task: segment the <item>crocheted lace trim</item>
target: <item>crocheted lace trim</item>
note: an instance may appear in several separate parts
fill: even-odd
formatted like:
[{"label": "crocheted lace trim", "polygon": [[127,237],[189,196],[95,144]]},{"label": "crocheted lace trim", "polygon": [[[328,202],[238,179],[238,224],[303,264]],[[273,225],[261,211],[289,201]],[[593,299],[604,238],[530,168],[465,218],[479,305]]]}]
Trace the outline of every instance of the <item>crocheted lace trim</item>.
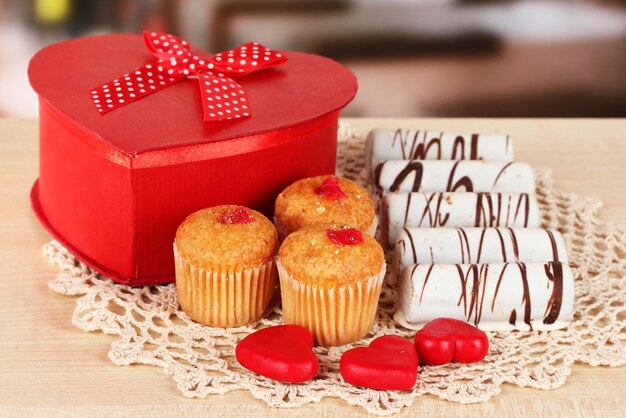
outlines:
[{"label": "crocheted lace trim", "polygon": [[[242,368],[234,358],[235,345],[246,335],[261,327],[283,323],[278,297],[274,297],[270,315],[259,322],[234,329],[211,328],[194,323],[180,310],[174,285],[131,287],[118,284],[86,267],[57,242],[51,242],[44,247],[45,254],[63,271],[48,285],[54,292],[77,297],[72,322],[84,331],[98,331],[115,336],[108,355],[116,365],[147,364],[160,367],[175,380],[178,388],[185,396],[198,398],[244,389],[273,407],[295,407],[327,397],[341,398],[351,405],[358,405],[375,414],[388,415],[412,404],[417,397],[428,393],[449,401],[465,403],[483,402],[498,394],[503,383],[546,390],[561,387],[570,373],[572,363],[614,367],[626,364],[626,223],[606,223],[597,219],[596,214],[601,205],[600,201],[555,190],[550,171],[540,169],[537,174],[537,193],[542,215],[543,226],[560,230],[566,241],[575,278],[576,302],[573,323],[566,329],[548,332],[489,332],[490,352],[484,361],[469,365],[451,364],[435,367],[420,367],[418,383],[412,391],[378,391],[352,386],[344,382],[339,373],[339,359],[344,351],[358,344],[329,348],[314,348],[319,360],[319,375],[311,381],[299,384],[285,384],[257,375]],[[350,126],[343,124],[339,128],[338,159],[338,174],[356,180],[363,166],[363,135],[352,132]],[[382,290],[376,322],[369,335],[360,344],[367,344],[377,336],[393,334],[410,338],[415,334],[398,326],[391,317],[395,311],[396,290],[385,285]]]}]

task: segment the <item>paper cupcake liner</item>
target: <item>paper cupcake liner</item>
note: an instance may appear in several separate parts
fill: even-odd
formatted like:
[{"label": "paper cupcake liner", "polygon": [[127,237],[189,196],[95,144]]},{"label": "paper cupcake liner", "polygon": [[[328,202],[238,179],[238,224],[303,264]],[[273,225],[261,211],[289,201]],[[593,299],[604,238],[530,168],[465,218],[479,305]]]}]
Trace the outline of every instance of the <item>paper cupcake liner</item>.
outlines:
[{"label": "paper cupcake liner", "polygon": [[277,280],[275,264],[273,259],[258,267],[233,271],[213,271],[196,267],[179,254],[176,244],[174,243],[175,270],[176,276],[176,288],[179,302],[184,312],[195,321],[206,325],[218,327],[238,327],[259,320],[270,302]]},{"label": "paper cupcake liner", "polygon": [[367,234],[374,238],[376,238],[376,234],[378,225],[378,218],[375,214],[371,224],[366,231]]},{"label": "paper cupcake liner", "polygon": [[385,264],[378,274],[367,279],[344,285],[339,285],[329,288],[305,284],[290,276],[277,257],[276,264],[280,281],[284,324],[295,324],[307,327],[313,335],[316,345],[329,346],[342,345],[359,340],[367,335],[373,324],[375,317],[382,284],[385,273]]}]

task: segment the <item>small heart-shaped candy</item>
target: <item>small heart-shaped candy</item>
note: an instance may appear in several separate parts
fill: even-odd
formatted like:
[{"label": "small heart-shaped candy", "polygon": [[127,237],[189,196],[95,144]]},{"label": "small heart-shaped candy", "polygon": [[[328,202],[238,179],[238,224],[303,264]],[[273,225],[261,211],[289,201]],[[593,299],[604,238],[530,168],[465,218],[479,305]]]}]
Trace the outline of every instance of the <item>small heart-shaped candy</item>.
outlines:
[{"label": "small heart-shaped candy", "polygon": [[318,372],[318,361],[312,350],[313,344],[313,338],[311,333],[307,328],[296,325],[282,325],[265,328],[250,334],[238,343],[235,350],[236,358],[243,367],[261,375],[280,381],[293,383],[306,381],[312,379]]},{"label": "small heart-shaped candy", "polygon": [[415,336],[414,343],[420,359],[425,363],[432,365],[441,365],[452,361],[460,363],[472,363],[480,361],[486,356],[489,346],[488,338],[484,332],[466,322],[450,318],[438,318],[425,325]]},{"label": "small heart-shaped candy", "polygon": [[418,356],[412,343],[401,336],[381,336],[372,341],[368,347],[356,347],[345,352],[340,359],[340,372],[344,380],[352,385],[381,390],[409,390],[413,388],[417,379],[418,369]]}]

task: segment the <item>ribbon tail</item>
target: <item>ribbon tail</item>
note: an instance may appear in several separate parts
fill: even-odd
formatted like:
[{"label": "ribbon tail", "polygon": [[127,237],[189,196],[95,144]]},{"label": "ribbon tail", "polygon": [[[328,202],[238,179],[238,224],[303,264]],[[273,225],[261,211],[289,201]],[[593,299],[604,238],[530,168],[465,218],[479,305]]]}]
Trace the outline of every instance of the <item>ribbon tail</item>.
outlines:
[{"label": "ribbon tail", "polygon": [[238,119],[250,117],[248,99],[241,85],[231,78],[215,76],[207,72],[197,72],[200,89],[205,122]]},{"label": "ribbon tail", "polygon": [[92,100],[100,114],[104,114],[147,96],[171,85],[185,77],[185,74],[180,74],[171,67],[168,62],[160,61],[155,61],[130,72],[99,86],[91,91]]}]

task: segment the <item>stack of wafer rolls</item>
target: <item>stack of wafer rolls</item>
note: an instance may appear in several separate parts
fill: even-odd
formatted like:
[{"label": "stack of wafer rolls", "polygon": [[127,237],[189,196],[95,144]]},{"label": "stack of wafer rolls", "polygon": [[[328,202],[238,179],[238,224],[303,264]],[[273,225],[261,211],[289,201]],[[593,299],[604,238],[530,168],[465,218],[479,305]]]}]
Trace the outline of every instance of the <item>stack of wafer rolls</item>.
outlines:
[{"label": "stack of wafer rolls", "polygon": [[550,330],[564,327],[571,321],[573,313],[574,283],[564,239],[558,231],[540,228],[540,215],[535,193],[534,171],[530,165],[514,160],[512,139],[506,134],[463,134],[407,129],[379,129],[370,132],[366,142],[366,169],[379,200],[379,240],[389,248],[394,248],[391,279],[398,287],[399,301],[395,319],[403,326],[416,329],[438,317],[450,317],[467,321],[485,330]]}]

